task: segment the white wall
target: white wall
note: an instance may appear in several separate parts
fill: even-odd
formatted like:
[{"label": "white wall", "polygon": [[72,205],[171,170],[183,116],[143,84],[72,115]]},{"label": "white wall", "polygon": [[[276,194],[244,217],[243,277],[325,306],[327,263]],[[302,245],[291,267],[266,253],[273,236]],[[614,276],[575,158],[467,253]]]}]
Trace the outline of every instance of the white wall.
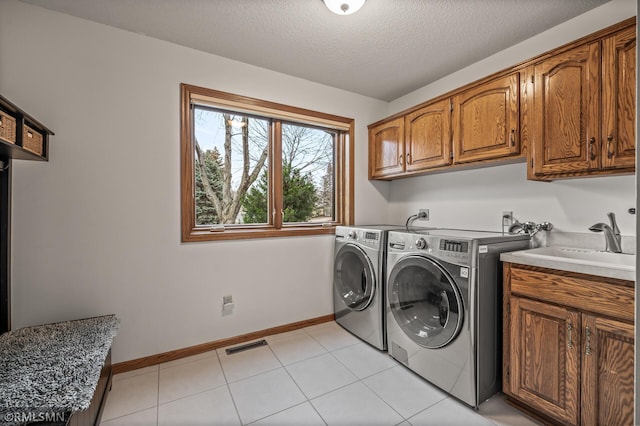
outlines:
[{"label": "white wall", "polygon": [[[501,230],[501,211],[513,211],[517,220],[550,221],[560,230],[571,232],[589,232],[587,228],[597,222],[606,221],[606,212],[615,211],[622,234],[636,236],[636,219],[626,211],[636,205],[635,180],[632,176],[589,178],[555,181],[550,183],[527,181],[525,163],[476,170],[452,172],[393,181],[390,185],[390,221],[402,222],[419,208],[430,208],[431,220],[420,224],[431,226]],[[597,8],[411,93],[390,103],[387,115],[395,113],[533,57],[635,15],[637,9],[635,0],[614,0]]]},{"label": "white wall", "polygon": [[[179,167],[179,84],[183,82],[356,119],[355,214],[358,222],[385,222],[388,184],[367,182],[367,125],[385,113],[386,103],[138,35],[9,0],[0,0],[0,92],[53,130],[49,163],[14,161],[13,187],[12,284],[13,328],[114,312],[122,322],[113,350],[114,363],[332,313],[332,236],[320,236],[180,244]],[[221,316],[222,294],[233,294],[236,307],[233,315]]]},{"label": "white wall", "polygon": [[[15,161],[13,178],[12,293],[14,327],[115,312],[122,322],[114,347],[114,362],[123,361],[331,313],[331,236],[180,244],[179,187],[179,82],[184,82],[356,119],[355,211],[357,223],[403,221],[419,207],[431,208],[431,225],[498,229],[501,210],[512,210],[520,220],[550,220],[561,230],[580,232],[594,222],[604,220],[606,211],[616,211],[623,234],[635,234],[635,221],[624,212],[635,204],[634,177],[593,178],[545,183],[526,181],[524,164],[412,178],[390,182],[367,182],[367,124],[635,14],[635,2],[617,0],[395,101],[390,104],[57,13],[11,0],[0,0],[0,92],[54,130],[49,163]],[[223,317],[220,309],[222,294],[233,293],[237,308],[232,315]]]}]

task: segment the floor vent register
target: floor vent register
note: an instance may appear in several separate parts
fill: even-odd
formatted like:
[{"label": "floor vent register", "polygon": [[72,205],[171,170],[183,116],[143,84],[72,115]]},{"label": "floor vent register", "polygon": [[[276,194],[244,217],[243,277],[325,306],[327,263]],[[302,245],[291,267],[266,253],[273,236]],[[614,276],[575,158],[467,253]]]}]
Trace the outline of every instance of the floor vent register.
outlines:
[{"label": "floor vent register", "polygon": [[227,355],[231,355],[237,353],[248,350],[267,345],[269,344],[263,339],[262,340],[256,341],[226,349],[226,351]]}]

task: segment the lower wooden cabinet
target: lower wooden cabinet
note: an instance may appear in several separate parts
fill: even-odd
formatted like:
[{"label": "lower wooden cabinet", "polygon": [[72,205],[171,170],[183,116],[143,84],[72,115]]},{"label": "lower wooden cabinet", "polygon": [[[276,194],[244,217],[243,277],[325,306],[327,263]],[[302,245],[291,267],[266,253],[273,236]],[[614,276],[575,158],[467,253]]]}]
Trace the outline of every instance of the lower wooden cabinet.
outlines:
[{"label": "lower wooden cabinet", "polygon": [[569,424],[578,425],[579,387],[579,343],[580,335],[579,320],[580,314],[562,307],[518,297],[511,297],[511,340],[509,344],[511,351],[510,368],[507,373],[510,386],[510,393],[525,402],[530,406]]},{"label": "lower wooden cabinet", "polygon": [[581,399],[582,417],[582,425],[633,425],[634,387],[634,373],[633,369],[634,351],[634,325],[590,315],[583,315],[582,322],[584,337],[582,364],[582,395]]},{"label": "lower wooden cabinet", "polygon": [[[504,267],[504,353],[503,390],[506,395],[533,412],[562,424],[573,425],[633,425],[634,325],[629,318],[633,318],[633,283],[595,277],[506,263]],[[588,301],[584,291],[600,286],[602,295],[613,290],[612,300],[597,300],[599,292],[594,292]],[[607,309],[614,300],[629,306]],[[573,292],[571,286],[577,286]]]}]

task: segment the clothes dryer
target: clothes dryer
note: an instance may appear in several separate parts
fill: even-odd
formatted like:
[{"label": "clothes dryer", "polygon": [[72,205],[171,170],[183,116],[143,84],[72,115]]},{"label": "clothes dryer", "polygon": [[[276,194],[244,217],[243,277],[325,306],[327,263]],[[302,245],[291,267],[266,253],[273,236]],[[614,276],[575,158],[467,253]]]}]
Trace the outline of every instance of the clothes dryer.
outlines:
[{"label": "clothes dryer", "polygon": [[506,235],[498,233],[439,229],[415,231],[415,233],[389,231],[387,259],[387,334],[390,355],[427,380],[472,407],[476,407],[500,389],[501,365],[501,274],[500,253],[528,248],[530,238],[526,235]]},{"label": "clothes dryer", "polygon": [[336,322],[352,334],[371,345],[381,350],[387,350],[386,335],[385,298],[384,294],[386,249],[387,234],[390,229],[403,229],[399,226],[385,225],[371,225],[367,226],[336,226],[335,240],[333,286],[333,297],[335,317]]}]

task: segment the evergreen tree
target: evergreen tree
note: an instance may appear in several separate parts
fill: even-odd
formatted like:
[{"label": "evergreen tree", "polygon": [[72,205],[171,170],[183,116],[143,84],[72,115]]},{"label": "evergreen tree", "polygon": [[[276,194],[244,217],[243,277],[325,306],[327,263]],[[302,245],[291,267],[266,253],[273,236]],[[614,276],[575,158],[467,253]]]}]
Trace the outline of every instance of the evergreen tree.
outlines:
[{"label": "evergreen tree", "polygon": [[[309,174],[302,175],[299,170],[286,163],[283,166],[283,194],[284,222],[304,222],[309,220],[312,216],[318,198],[312,178]],[[266,171],[261,176],[257,184],[251,187],[243,201],[243,208],[245,213],[244,220],[245,223],[264,223],[267,221],[268,189],[268,176]]]},{"label": "evergreen tree", "polygon": [[242,202],[242,207],[244,211],[243,222],[246,223],[267,223],[268,203],[267,197],[268,189],[268,175],[266,169],[252,187],[249,190],[246,194]]},{"label": "evergreen tree", "polygon": [[[220,223],[213,204],[206,195],[202,181],[200,167],[195,167],[195,189],[196,225],[207,225]],[[204,160],[207,177],[212,189],[217,196],[221,198],[222,192],[222,175],[223,165],[220,153],[217,148],[205,151]]]},{"label": "evergreen tree", "polygon": [[329,162],[328,161],[325,174],[322,178],[322,183],[318,193],[318,200],[316,208],[316,216],[333,217],[334,213],[334,186],[333,163]]}]

